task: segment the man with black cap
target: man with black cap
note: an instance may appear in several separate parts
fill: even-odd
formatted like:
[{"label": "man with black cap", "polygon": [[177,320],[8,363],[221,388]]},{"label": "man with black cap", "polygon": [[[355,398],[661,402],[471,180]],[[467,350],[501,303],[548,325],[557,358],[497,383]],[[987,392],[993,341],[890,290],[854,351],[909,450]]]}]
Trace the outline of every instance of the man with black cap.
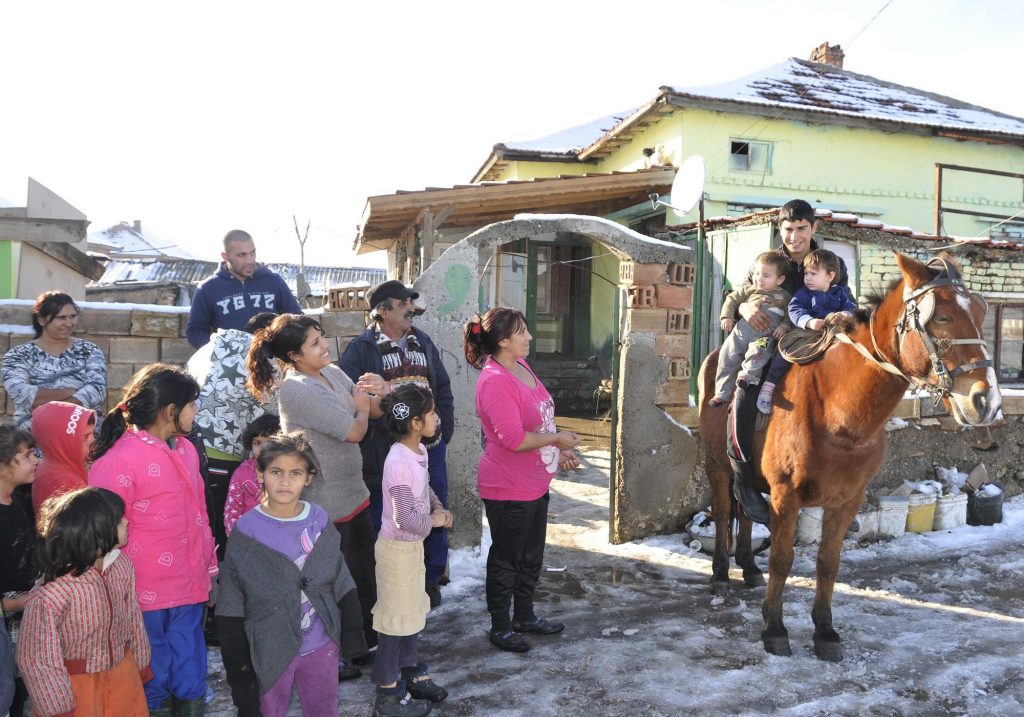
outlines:
[{"label": "man with black cap", "polygon": [[[448,505],[448,485],[446,465],[446,445],[454,431],[454,401],[448,376],[435,345],[427,334],[412,326],[417,310],[412,301],[420,295],[396,280],[390,280],[376,287],[369,295],[372,323],[365,331],[350,342],[338,362],[339,367],[364,390],[375,396],[383,396],[404,383],[415,383],[431,389],[440,419],[440,432],[433,437],[423,437],[428,451],[429,485],[447,509]],[[379,532],[382,512],[382,475],[385,460],[393,441],[384,418],[371,419],[366,434],[360,444],[363,458],[363,478],[370,492],[371,514],[375,530]],[[439,585],[445,571],[448,555],[447,535],[444,528],[434,528],[424,542],[426,570],[426,589],[434,608],[441,603]]]}]

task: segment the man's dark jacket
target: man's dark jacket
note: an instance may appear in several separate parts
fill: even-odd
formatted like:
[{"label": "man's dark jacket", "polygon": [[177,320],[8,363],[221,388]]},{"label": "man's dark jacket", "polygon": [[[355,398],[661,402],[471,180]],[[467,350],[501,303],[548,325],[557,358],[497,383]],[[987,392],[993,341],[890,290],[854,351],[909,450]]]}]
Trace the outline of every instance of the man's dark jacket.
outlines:
[{"label": "man's dark jacket", "polygon": [[[441,420],[441,432],[446,443],[450,441],[454,431],[454,400],[451,390],[449,377],[445,369],[436,346],[426,333],[414,327],[412,331],[426,356],[429,385],[434,396],[435,406]],[[387,426],[387,420],[383,418],[370,419],[366,435],[360,443],[363,460],[363,476],[368,488],[380,490],[384,463],[393,441]],[[355,383],[363,373],[383,374],[383,361],[376,339],[376,325],[371,325],[368,329],[351,341],[344,351],[337,364]]]}]

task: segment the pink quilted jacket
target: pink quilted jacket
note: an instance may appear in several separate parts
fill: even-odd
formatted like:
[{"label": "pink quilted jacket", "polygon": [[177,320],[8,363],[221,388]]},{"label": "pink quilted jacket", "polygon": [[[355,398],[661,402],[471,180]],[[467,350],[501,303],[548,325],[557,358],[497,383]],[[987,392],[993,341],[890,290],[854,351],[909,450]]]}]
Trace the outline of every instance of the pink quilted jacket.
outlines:
[{"label": "pink quilted jacket", "polygon": [[128,523],[128,541],[123,551],[133,562],[136,575],[136,589],[142,612],[207,602],[211,587],[211,576],[217,573],[215,547],[205,507],[204,486],[199,470],[199,460],[195,448],[184,438],[176,438],[174,448],[144,431],[129,429],[89,470],[89,485],[110,489],[125,500]]}]

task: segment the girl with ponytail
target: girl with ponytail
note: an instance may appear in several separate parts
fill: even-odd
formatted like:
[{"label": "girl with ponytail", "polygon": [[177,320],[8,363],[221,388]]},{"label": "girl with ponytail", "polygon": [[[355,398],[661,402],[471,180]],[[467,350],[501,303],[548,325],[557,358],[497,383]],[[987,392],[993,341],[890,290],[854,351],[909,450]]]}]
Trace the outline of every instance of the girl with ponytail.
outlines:
[{"label": "girl with ponytail", "polygon": [[208,519],[198,454],[186,437],[191,430],[197,409],[198,383],[180,367],[155,363],[140,370],[125,387],[121,401],[108,413],[93,449],[89,485],[109,489],[123,498],[131,533],[124,551],[133,562],[136,575],[136,591],[151,646],[153,678],[144,685],[150,714],[170,714],[172,708],[184,714],[198,714],[206,691],[206,647],[203,632],[203,613],[211,591],[211,577],[217,573],[215,546]]},{"label": "girl with ponytail", "polygon": [[369,493],[362,476],[362,456],[359,445],[366,433],[371,410],[381,416],[379,408],[371,409],[370,397],[352,382],[348,375],[333,363],[321,326],[312,316],[284,314],[275,318],[269,326],[257,332],[250,347],[248,363],[250,389],[259,400],[275,386],[274,361],[279,369],[278,401],[281,430],[286,433],[303,431],[320,462],[320,471],[303,490],[302,499],[323,507],[341,535],[342,550],[356,585],[363,614],[367,647],[376,647],[377,637],[372,628],[372,609],[377,600],[374,561],[375,536],[369,509]]}]

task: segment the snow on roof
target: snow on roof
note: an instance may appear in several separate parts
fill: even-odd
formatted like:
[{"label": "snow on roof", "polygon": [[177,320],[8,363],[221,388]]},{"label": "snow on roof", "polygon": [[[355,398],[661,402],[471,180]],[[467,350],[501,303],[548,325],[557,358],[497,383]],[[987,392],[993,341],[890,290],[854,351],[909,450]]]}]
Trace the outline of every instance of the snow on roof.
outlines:
[{"label": "snow on roof", "polygon": [[501,145],[510,150],[563,153],[573,155],[592,144],[627,117],[631,116],[639,108],[633,108],[619,112],[556,133],[545,137],[529,141],[506,142]]},{"label": "snow on roof", "polygon": [[693,88],[664,87],[674,94],[697,99],[711,99],[797,109],[934,127],[1024,136],[1024,119],[1008,115],[940,95],[891,83],[824,64],[792,58],[751,75],[723,84]]},{"label": "snow on roof", "polygon": [[107,253],[118,258],[143,257],[165,257],[192,260],[197,259],[187,251],[168,241],[161,239],[150,231],[142,232],[124,222],[105,229],[91,232],[87,236],[88,244],[109,247],[114,250]]}]

